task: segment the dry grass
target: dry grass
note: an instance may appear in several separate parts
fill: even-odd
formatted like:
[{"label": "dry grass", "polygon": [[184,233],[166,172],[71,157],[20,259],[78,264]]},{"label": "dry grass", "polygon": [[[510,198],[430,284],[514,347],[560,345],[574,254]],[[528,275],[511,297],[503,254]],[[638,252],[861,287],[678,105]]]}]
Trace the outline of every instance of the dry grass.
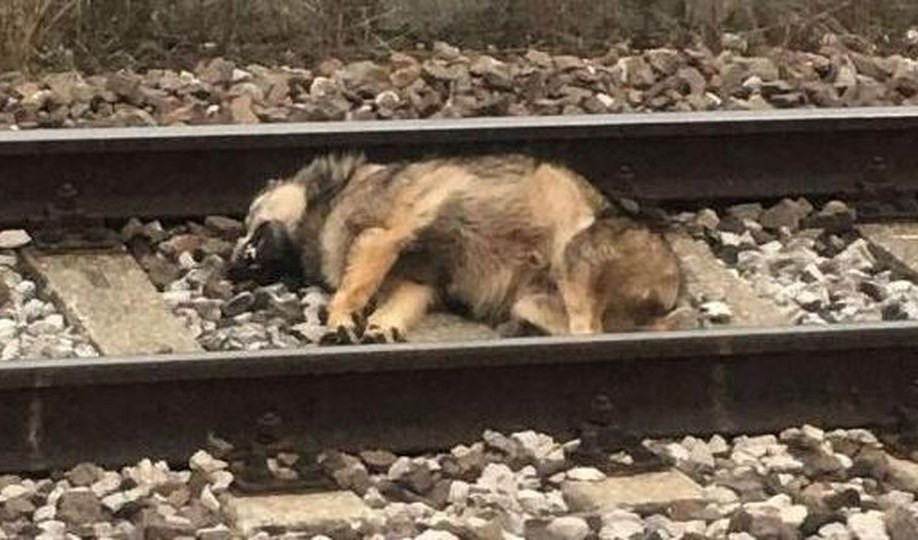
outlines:
[{"label": "dry grass", "polygon": [[444,39],[470,48],[491,44],[506,48],[534,45],[573,52],[599,51],[615,40],[629,37],[638,47],[683,42],[700,36],[715,48],[723,31],[743,32],[753,43],[771,43],[814,48],[828,31],[854,42],[863,38],[893,48],[909,26],[918,26],[918,3],[913,0],[0,0],[0,69],[80,67],[89,70],[128,66],[141,67],[160,64],[186,65],[205,55],[222,54],[250,61],[306,63],[329,54],[364,53],[411,46],[417,40]]},{"label": "dry grass", "polygon": [[37,50],[45,44],[48,35],[74,10],[79,8],[79,0],[0,0],[0,69],[26,69]]}]

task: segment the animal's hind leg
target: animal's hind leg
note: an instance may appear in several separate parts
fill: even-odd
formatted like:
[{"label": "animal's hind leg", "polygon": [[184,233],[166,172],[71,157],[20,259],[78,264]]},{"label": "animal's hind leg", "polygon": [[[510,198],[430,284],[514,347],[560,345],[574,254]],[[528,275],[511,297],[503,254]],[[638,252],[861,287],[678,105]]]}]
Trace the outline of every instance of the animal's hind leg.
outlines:
[{"label": "animal's hind leg", "polygon": [[557,294],[545,293],[530,293],[522,296],[516,301],[511,309],[511,316],[516,319],[524,321],[549,334],[556,335],[563,335],[569,333],[569,320],[563,302]]},{"label": "animal's hind leg", "polygon": [[435,299],[435,291],[431,286],[399,278],[395,278],[390,285],[385,287],[387,291],[378,308],[369,316],[367,329],[364,338],[364,342],[385,342],[402,340],[406,335],[423,317]]},{"label": "animal's hind leg", "polygon": [[372,297],[377,291],[398,257],[405,240],[399,235],[388,229],[378,228],[371,228],[363,231],[355,240],[349,252],[346,267],[339,286],[328,305],[328,326],[333,329],[341,327],[353,329],[356,325],[353,315],[364,309]]},{"label": "animal's hind leg", "polygon": [[568,315],[570,333],[577,334],[595,334],[603,332],[603,304],[596,291],[591,288],[592,278],[589,268],[584,266],[571,272],[559,280],[558,286]]}]

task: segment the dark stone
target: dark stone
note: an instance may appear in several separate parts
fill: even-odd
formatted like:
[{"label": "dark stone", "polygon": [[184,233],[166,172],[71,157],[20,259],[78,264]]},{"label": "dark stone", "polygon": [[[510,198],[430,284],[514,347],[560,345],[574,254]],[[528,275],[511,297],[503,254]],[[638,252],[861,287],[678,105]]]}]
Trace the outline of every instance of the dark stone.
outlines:
[{"label": "dark stone", "polygon": [[774,231],[778,230],[783,227],[795,232],[799,227],[800,220],[805,214],[805,212],[798,203],[789,199],[785,199],[763,212],[759,219],[760,224],[765,228]]},{"label": "dark stone", "polygon": [[178,265],[172,263],[163,258],[153,255],[149,255],[139,259],[139,263],[146,272],[152,283],[160,290],[164,290],[167,286],[181,277],[182,272]]},{"label": "dark stone", "polygon": [[204,224],[218,236],[226,240],[234,240],[241,236],[245,233],[245,228],[243,223],[238,220],[224,216],[216,215],[205,217]]},{"label": "dark stone", "polygon": [[435,484],[433,488],[429,493],[427,497],[433,507],[439,509],[443,509],[447,506],[450,489],[453,480],[445,479],[440,479]]},{"label": "dark stone", "polygon": [[101,521],[105,519],[105,515],[101,504],[97,497],[90,490],[84,490],[80,491],[70,491],[63,494],[59,500],[58,507],[57,518],[71,525],[81,525]]},{"label": "dark stone", "polygon": [[229,300],[233,298],[233,285],[228,281],[216,278],[210,278],[205,284],[203,291],[205,295],[209,298],[224,300]]},{"label": "dark stone", "polygon": [[746,531],[756,539],[765,540],[797,540],[801,537],[800,532],[782,521],[779,517],[770,515],[754,515],[748,529]]},{"label": "dark stone", "polygon": [[727,215],[721,219],[717,226],[717,230],[724,232],[728,232],[741,235],[747,230],[746,226],[742,220],[732,215]]},{"label": "dark stone", "polygon": [[791,453],[804,464],[804,469],[806,476],[813,478],[825,475],[836,476],[843,474],[845,472],[842,463],[833,455],[820,450],[812,451],[792,451]]},{"label": "dark stone", "polygon": [[825,499],[825,502],[828,507],[833,510],[838,510],[845,507],[853,508],[862,507],[860,493],[853,488],[849,488],[836,493],[829,494]]},{"label": "dark stone", "polygon": [[186,506],[179,511],[179,515],[190,520],[192,529],[200,529],[217,525],[220,521],[219,518],[198,499],[194,499]]},{"label": "dark stone", "polygon": [[370,472],[375,473],[385,473],[398,458],[394,453],[384,450],[363,451],[359,455],[363,462]]},{"label": "dark stone", "polygon": [[819,529],[825,525],[839,520],[844,521],[843,516],[839,516],[832,512],[823,508],[809,509],[808,513],[800,527],[800,531],[805,535],[809,536],[818,534]]},{"label": "dark stone", "polygon": [[881,302],[885,300],[887,296],[886,288],[877,282],[870,280],[865,280],[859,283],[859,290],[876,301]]},{"label": "dark stone", "polygon": [[432,473],[426,465],[416,464],[408,474],[400,479],[402,483],[406,485],[417,494],[426,494],[434,487],[434,478]]},{"label": "dark stone", "polygon": [[9,288],[4,282],[0,281],[0,307],[2,307],[10,301],[11,297],[11,293]]},{"label": "dark stone", "polygon": [[741,221],[746,220],[750,220],[757,221],[760,217],[764,210],[762,205],[759,203],[748,203],[744,204],[737,204],[726,209],[727,214]]},{"label": "dark stone", "polygon": [[256,301],[255,295],[247,291],[245,291],[238,294],[223,304],[222,309],[224,316],[231,318],[251,310],[254,306]]},{"label": "dark stone", "polygon": [[23,496],[11,499],[5,502],[0,510],[0,517],[4,521],[14,521],[21,518],[30,516],[36,509],[34,504],[27,498]]},{"label": "dark stone", "polygon": [[721,477],[719,476],[714,479],[715,483],[722,486],[730,488],[737,493],[743,502],[750,502],[761,501],[767,497],[763,480],[759,475],[752,471],[747,471],[737,474],[731,473],[727,473]]},{"label": "dark stone", "polygon": [[85,487],[89,486],[102,478],[104,470],[92,463],[80,463],[66,473],[65,477],[74,487]]},{"label": "dark stone", "polygon": [[853,230],[856,219],[856,211],[841,201],[831,201],[825,205],[823,209],[816,214],[809,217],[805,221],[806,227],[826,229],[826,232],[839,234]]},{"label": "dark stone", "polygon": [[763,245],[771,242],[777,240],[776,236],[764,230],[755,229],[751,230],[751,235],[758,245]]},{"label": "dark stone", "polygon": [[867,477],[881,481],[885,480],[889,474],[889,466],[887,456],[883,450],[865,447],[853,457],[853,465],[849,472],[850,476]]}]

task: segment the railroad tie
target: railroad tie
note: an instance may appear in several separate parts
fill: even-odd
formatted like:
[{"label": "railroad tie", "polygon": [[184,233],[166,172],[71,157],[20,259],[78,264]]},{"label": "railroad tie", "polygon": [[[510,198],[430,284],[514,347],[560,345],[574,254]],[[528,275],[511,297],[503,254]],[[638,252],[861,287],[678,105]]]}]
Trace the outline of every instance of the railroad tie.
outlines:
[{"label": "railroad tie", "polygon": [[267,528],[306,531],[315,535],[326,535],[334,537],[344,531],[349,531],[352,523],[367,519],[370,513],[369,507],[356,495],[348,490],[316,493],[264,495],[259,496],[231,497],[227,502],[226,510],[237,533],[249,537],[258,531]]},{"label": "railroad tie", "polygon": [[674,469],[666,471],[652,472],[633,475],[608,477],[600,481],[566,481],[562,486],[562,492],[572,511],[605,513],[624,507],[650,512],[664,510],[676,504],[701,501],[705,499],[702,487],[680,471]]},{"label": "railroad tie", "polygon": [[718,260],[707,244],[682,233],[672,233],[667,236],[682,265],[686,278],[687,293],[693,298],[721,298],[732,310],[731,326],[744,327],[764,327],[789,326],[793,324],[789,314],[772,301],[758,295],[750,284],[733,273]]},{"label": "railroad tie", "polygon": [[883,262],[913,279],[918,279],[918,224],[912,223],[891,223],[889,224],[869,224],[859,225],[858,229],[864,238],[870,242],[872,255],[883,258]]},{"label": "railroad tie", "polygon": [[125,252],[47,254],[31,249],[23,251],[23,261],[46,285],[48,290],[61,305],[72,323],[81,327],[103,356],[126,356],[165,353],[189,353],[203,350],[195,338],[171,312],[134,258]]}]

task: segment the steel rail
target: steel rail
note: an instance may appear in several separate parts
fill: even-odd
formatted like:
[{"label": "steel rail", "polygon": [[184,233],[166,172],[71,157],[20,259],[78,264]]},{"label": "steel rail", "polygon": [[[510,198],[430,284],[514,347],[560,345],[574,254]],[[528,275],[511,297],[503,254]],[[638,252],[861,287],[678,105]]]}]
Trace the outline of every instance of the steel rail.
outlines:
[{"label": "steel rail", "polygon": [[316,153],[349,149],[365,151],[371,158],[386,161],[435,154],[449,155],[490,152],[529,152],[570,165],[609,192],[664,201],[769,198],[792,194],[826,196],[851,192],[880,157],[887,178],[905,188],[918,188],[918,107],[748,112],[666,113],[552,117],[496,118],[186,127],[43,130],[0,133],[0,224],[14,224],[39,214],[64,182],[76,186],[83,210],[113,219],[132,217],[177,217],[217,213],[238,214],[266,179],[289,174]]},{"label": "steel rail", "polygon": [[149,455],[181,461],[204,444],[208,432],[239,442],[251,437],[257,418],[269,410],[280,414],[293,434],[310,437],[322,447],[353,448],[387,447],[401,452],[445,447],[477,438],[485,428],[504,430],[537,429],[563,437],[573,436],[595,394],[606,394],[616,407],[616,423],[641,435],[722,432],[762,432],[810,421],[828,426],[888,425],[896,407],[911,400],[911,381],[918,377],[918,322],[799,328],[719,329],[691,332],[637,333],[578,338],[527,338],[493,342],[315,347],[289,351],[219,352],[196,355],[0,363],[0,469],[22,471],[64,467],[86,460],[104,464],[123,464]]}]

